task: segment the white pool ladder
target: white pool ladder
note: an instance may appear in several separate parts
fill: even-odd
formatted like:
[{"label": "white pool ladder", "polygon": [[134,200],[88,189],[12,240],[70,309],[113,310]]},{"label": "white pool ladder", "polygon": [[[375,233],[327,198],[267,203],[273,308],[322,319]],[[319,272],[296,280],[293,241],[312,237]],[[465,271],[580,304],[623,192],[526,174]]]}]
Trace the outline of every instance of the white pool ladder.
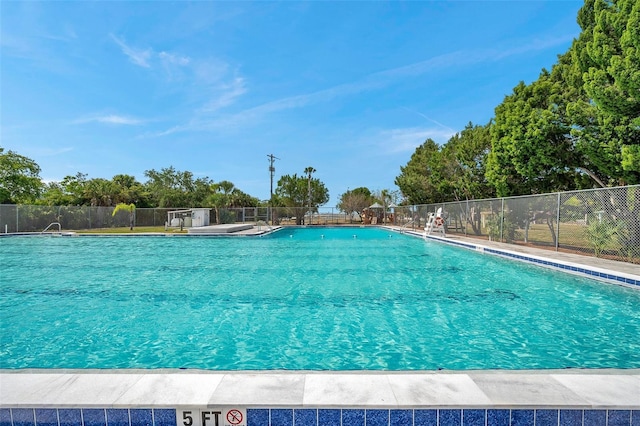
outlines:
[{"label": "white pool ladder", "polygon": [[413,224],[415,224],[416,220],[417,219],[413,218],[410,220],[401,227],[400,232],[403,233],[407,231],[409,226]]},{"label": "white pool ladder", "polygon": [[41,234],[45,233],[50,228],[53,226],[57,225],[58,229],[58,233],[62,234],[61,228],[61,224],[58,222],[51,222],[41,233]]},{"label": "white pool ladder", "polygon": [[258,225],[258,229],[259,231],[263,230],[261,229],[263,225],[267,227],[270,230],[268,231],[272,231],[273,229],[266,221],[262,220],[258,220],[256,223],[257,227]]}]

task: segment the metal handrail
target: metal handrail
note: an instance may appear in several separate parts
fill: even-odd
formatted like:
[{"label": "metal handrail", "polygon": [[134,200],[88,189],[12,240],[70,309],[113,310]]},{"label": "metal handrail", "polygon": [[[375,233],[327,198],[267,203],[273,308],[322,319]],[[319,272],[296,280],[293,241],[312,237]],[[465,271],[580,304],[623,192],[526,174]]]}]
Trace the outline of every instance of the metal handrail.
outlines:
[{"label": "metal handrail", "polygon": [[46,232],[50,228],[55,225],[59,226],[58,227],[58,232],[61,233],[61,224],[58,222],[51,222],[41,233],[41,234]]},{"label": "metal handrail", "polygon": [[256,223],[257,227],[258,225],[258,230],[261,230],[262,223],[263,224],[271,231],[274,229],[265,221],[263,220],[258,220]]},{"label": "metal handrail", "polygon": [[413,222],[414,224],[416,220],[417,219],[413,218],[412,219],[401,227],[401,233],[406,227],[408,230],[408,226],[412,224]]}]

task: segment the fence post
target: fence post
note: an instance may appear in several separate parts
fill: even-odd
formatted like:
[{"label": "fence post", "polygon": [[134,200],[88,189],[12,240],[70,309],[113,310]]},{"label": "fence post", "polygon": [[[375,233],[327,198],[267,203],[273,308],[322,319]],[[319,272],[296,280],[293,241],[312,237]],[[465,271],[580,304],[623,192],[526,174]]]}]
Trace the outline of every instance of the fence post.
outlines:
[{"label": "fence post", "polygon": [[19,205],[16,205],[16,232],[19,232]]},{"label": "fence post", "polygon": [[557,252],[559,248],[560,230],[560,215],[561,197],[561,193],[558,193],[557,200],[557,218],[556,216],[557,224],[556,236],[555,247],[555,251]]},{"label": "fence post", "polygon": [[501,201],[501,211],[500,220],[501,218],[500,225],[500,242],[503,242],[503,226],[505,218],[504,205],[504,198],[502,198]]},{"label": "fence post", "polygon": [[465,211],[464,220],[462,224],[464,232],[465,238],[467,235],[467,226],[469,215],[469,201],[467,197],[465,204]]}]

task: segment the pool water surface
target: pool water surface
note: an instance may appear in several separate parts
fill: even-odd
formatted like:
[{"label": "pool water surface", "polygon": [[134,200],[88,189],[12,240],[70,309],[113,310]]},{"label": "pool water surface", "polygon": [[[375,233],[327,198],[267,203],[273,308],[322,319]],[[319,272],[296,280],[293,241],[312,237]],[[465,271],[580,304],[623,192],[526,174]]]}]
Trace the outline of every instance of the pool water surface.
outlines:
[{"label": "pool water surface", "polygon": [[380,370],[608,368],[640,368],[640,292],[379,229],[349,228],[284,229],[264,238],[148,237],[14,237],[0,239],[1,274],[0,279],[0,368],[191,368],[225,370]]}]

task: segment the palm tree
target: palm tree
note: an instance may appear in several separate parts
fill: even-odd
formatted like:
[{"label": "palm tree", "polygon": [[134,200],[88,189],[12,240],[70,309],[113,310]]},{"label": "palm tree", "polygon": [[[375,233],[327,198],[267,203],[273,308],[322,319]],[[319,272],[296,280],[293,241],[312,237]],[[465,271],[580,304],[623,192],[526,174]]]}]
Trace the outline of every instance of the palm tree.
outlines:
[{"label": "palm tree", "polygon": [[130,230],[133,230],[134,225],[135,209],[136,209],[135,204],[131,203],[132,204],[120,203],[115,206],[115,207],[112,213],[112,217],[116,215],[119,211],[123,210],[129,212],[129,218]]},{"label": "palm tree", "polygon": [[316,172],[316,171],[313,167],[309,166],[309,167],[305,168],[304,173],[307,174],[308,180],[308,203],[309,213],[311,216],[311,182],[312,174]]},{"label": "palm tree", "polygon": [[386,189],[383,189],[380,193],[380,200],[383,206],[383,223],[387,222],[386,221],[387,211],[387,207],[392,201],[392,196],[390,191]]},{"label": "palm tree", "polygon": [[232,200],[231,197],[235,190],[235,186],[232,182],[225,180],[212,185],[213,194],[209,198],[210,203],[213,205],[216,213],[216,223],[220,225],[220,208],[230,207],[229,206]]}]

